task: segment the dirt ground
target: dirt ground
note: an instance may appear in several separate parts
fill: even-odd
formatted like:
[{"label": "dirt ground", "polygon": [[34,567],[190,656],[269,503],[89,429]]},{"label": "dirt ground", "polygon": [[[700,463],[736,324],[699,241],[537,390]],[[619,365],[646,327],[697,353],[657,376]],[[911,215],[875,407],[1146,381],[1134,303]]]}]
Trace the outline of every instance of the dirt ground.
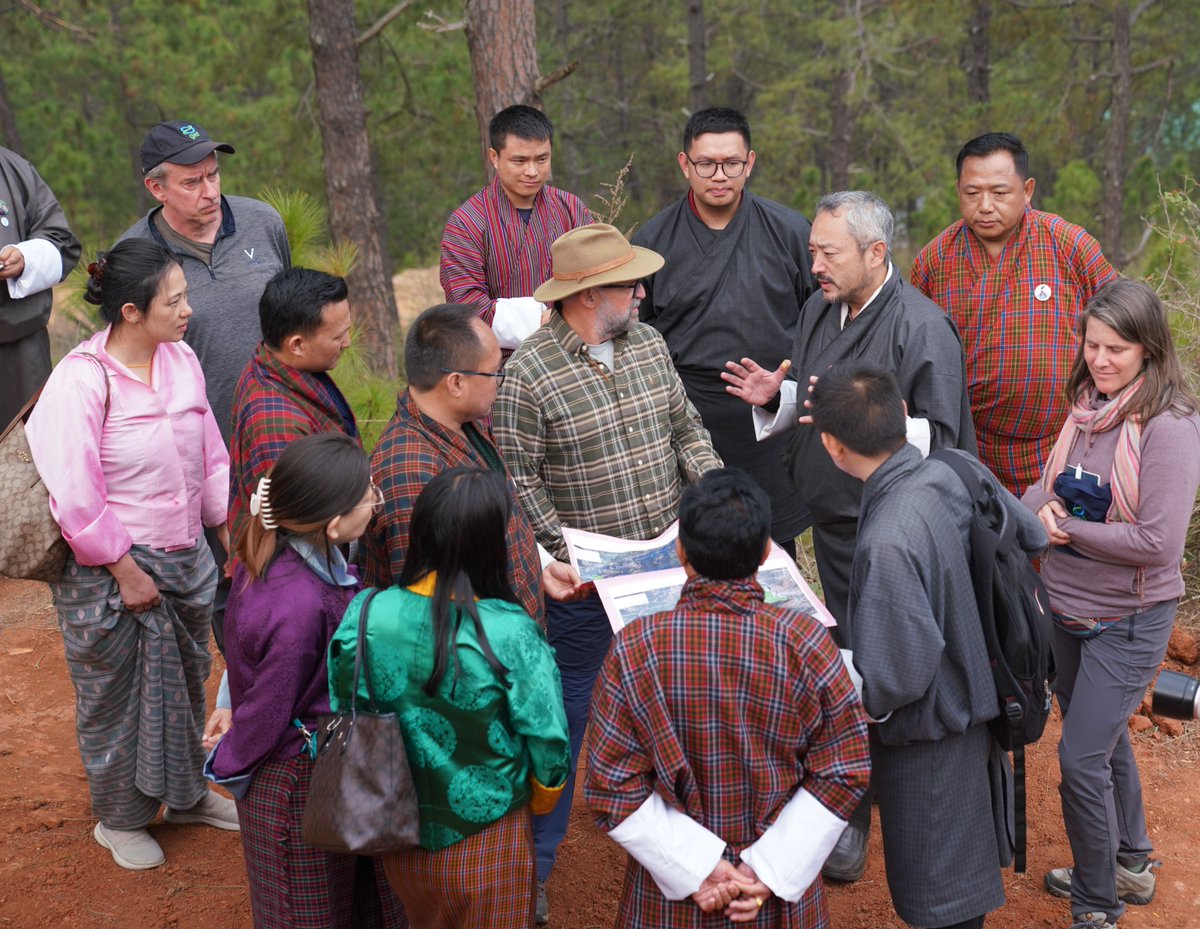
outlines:
[{"label": "dirt ground", "polygon": [[[238,836],[203,827],[159,824],[151,828],[168,856],[166,866],[147,872],[124,872],[94,840],[86,783],[75,744],[72,693],[48,589],[42,584],[0,580],[0,707],[7,722],[0,734],[0,927],[224,929],[248,929],[252,923]],[[1192,723],[1179,738],[1166,738],[1152,729],[1135,736],[1156,855],[1164,860],[1155,901],[1149,907],[1130,907],[1121,929],[1200,927],[1200,742]],[[1059,723],[1053,721],[1042,742],[1031,749],[1029,874],[1005,874],[1009,902],[988,921],[996,929],[1058,929],[1068,924],[1066,904],[1040,889],[1043,871],[1070,862],[1056,793],[1057,771],[1054,751]],[[553,927],[595,929],[610,926],[623,871],[623,854],[591,825],[580,794],[550,887]],[[854,887],[831,888],[834,925],[846,929],[903,929],[890,905],[876,823],[866,877]]]}]

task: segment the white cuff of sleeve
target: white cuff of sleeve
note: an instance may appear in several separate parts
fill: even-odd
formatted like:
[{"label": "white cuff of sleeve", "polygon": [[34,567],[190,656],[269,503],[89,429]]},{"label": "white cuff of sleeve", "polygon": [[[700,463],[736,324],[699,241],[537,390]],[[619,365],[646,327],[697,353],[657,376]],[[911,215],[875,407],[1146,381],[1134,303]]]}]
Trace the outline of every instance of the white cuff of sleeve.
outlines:
[{"label": "white cuff of sleeve", "polygon": [[923,457],[927,457],[930,451],[931,435],[929,420],[925,418],[906,417],[906,438],[907,442],[917,447]]},{"label": "white cuff of sleeve", "polygon": [[224,670],[222,675],[216,699],[216,709],[232,709],[231,697],[228,679],[228,671]]},{"label": "white cuff of sleeve", "polygon": [[9,295],[12,299],[20,299],[47,289],[58,283],[63,278],[63,264],[61,255],[56,247],[49,241],[42,239],[33,239],[16,243],[15,247],[21,252],[24,260],[24,268],[20,277],[7,279]]},{"label": "white cuff of sleeve", "polygon": [[848,824],[801,788],[782,809],[775,821],[756,842],[741,853],[740,858],[753,869],[760,880],[770,888],[775,895],[790,902],[798,901],[817,878],[825,861]]},{"label": "white cuff of sleeve", "polygon": [[515,349],[526,338],[541,326],[541,318],[545,306],[531,297],[517,297],[496,299],[492,328],[502,349]]},{"label": "white cuff of sleeve", "polygon": [[752,413],[756,437],[756,441],[762,441],[769,437],[792,429],[797,423],[799,414],[797,408],[797,385],[795,381],[785,380],[780,387],[780,400],[778,409],[773,415],[759,407],[752,407]]},{"label": "white cuff of sleeve", "polygon": [[724,840],[665,802],[655,791],[637,810],[609,832],[609,836],[619,844],[646,869],[666,898],[670,900],[682,900],[695,893],[717,865],[726,847]]},{"label": "white cuff of sleeve", "polygon": [[[854,664],[852,650],[846,649],[839,649],[840,655],[860,703],[863,701],[863,695],[864,679]],[[881,723],[886,721],[892,716],[892,710],[878,719],[867,715],[868,721],[872,723]]]},{"label": "white cuff of sleeve", "polygon": [[543,571],[556,560],[540,543],[536,543],[540,563],[540,567]]}]

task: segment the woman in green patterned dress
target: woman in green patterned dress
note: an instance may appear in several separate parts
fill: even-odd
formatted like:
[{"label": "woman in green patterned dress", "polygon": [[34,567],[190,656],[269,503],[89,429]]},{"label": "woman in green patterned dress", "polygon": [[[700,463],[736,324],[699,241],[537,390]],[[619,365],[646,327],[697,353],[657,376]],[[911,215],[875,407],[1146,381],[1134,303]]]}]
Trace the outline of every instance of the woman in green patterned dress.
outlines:
[{"label": "woman in green patterned dress", "polygon": [[[420,847],[385,855],[385,870],[415,929],[526,926],[532,924],[535,894],[534,858],[528,813],[546,813],[555,805],[569,770],[569,742],[558,671],[541,629],[520,606],[508,582],[505,536],[510,504],[503,476],[484,469],[454,468],[437,476],[423,489],[412,510],[409,554],[397,584],[377,595],[370,605],[366,640],[370,672],[380,709],[398,714],[420,804]],[[361,599],[352,600],[328,652],[333,710],[349,703]],[[367,699],[363,682],[359,700]]]}]

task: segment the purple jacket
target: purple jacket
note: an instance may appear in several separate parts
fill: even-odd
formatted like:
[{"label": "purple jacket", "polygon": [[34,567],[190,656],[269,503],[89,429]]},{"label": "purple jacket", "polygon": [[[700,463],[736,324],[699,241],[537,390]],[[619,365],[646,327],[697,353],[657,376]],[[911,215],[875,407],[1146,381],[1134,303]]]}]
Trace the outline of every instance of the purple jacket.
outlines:
[{"label": "purple jacket", "polygon": [[327,647],[358,587],[337,586],[324,582],[290,546],[281,552],[263,578],[248,585],[244,566],[238,564],[227,606],[225,622],[226,656],[233,709],[232,727],[222,740],[213,762],[213,771],[222,778],[248,773],[262,763],[288,759],[303,750],[303,736],[291,721],[298,717],[312,730],[318,714],[330,712],[326,657]]}]

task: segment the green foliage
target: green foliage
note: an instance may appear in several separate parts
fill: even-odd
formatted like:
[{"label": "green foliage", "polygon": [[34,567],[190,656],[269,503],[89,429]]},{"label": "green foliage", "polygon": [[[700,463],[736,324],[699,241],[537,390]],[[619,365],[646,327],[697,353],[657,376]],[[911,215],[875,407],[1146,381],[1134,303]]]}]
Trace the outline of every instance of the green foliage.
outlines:
[{"label": "green foliage", "polygon": [[1101,178],[1084,160],[1075,159],[1067,163],[1058,171],[1053,193],[1043,198],[1042,207],[1082,226],[1094,228],[1099,221],[1100,205],[1102,193]]}]

